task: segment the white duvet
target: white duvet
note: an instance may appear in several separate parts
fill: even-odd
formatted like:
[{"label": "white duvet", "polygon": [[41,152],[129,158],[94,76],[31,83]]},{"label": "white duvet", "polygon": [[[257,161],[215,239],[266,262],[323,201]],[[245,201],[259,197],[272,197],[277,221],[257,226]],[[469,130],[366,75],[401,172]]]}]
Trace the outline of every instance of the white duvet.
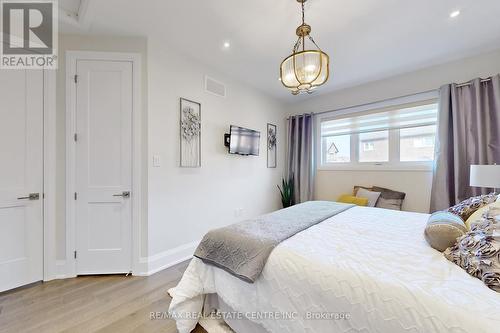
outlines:
[{"label": "white duvet", "polygon": [[[192,260],[178,286],[168,291],[173,297],[170,310],[177,318],[177,327],[181,333],[191,332],[197,321],[192,314],[201,312],[204,294],[217,293],[221,299],[235,310],[247,315],[270,332],[379,332],[383,333],[396,332],[500,332],[500,294],[489,289],[479,280],[471,277],[459,267],[446,260],[442,254],[430,248],[423,238],[423,231],[429,215],[372,208],[354,207],[304,231],[281,243],[271,254],[262,274],[254,284],[243,282],[222,270],[206,264],[196,258]],[[257,312],[265,317],[277,312],[283,319],[258,318]],[[349,319],[335,319],[336,314],[347,314]]]}]

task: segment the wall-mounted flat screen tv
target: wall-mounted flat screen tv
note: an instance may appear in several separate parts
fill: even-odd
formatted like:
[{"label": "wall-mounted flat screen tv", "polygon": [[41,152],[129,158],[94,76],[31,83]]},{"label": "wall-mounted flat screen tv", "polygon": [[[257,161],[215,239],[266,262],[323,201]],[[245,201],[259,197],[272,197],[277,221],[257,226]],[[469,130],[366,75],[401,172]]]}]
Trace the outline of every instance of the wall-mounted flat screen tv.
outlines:
[{"label": "wall-mounted flat screen tv", "polygon": [[253,130],[231,125],[230,132],[229,153],[233,154],[246,155],[252,155],[259,156],[260,132]]}]

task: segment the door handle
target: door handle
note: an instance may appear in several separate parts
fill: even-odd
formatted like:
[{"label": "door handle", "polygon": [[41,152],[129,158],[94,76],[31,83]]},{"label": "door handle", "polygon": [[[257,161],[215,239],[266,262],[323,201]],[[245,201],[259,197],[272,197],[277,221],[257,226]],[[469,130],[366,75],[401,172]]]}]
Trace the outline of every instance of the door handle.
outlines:
[{"label": "door handle", "polygon": [[23,197],[19,197],[16,199],[21,200],[39,200],[40,196],[39,193],[31,193],[27,196]]},{"label": "door handle", "polygon": [[113,196],[117,197],[121,197],[126,198],[130,197],[130,191],[124,191],[120,194],[114,194]]}]

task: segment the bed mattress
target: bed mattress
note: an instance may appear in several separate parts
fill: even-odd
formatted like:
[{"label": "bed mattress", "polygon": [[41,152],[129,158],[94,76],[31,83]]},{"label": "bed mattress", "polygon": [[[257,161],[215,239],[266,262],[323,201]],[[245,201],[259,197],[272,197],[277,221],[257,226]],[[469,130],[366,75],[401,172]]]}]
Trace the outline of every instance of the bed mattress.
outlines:
[{"label": "bed mattress", "polygon": [[[284,241],[273,250],[260,277],[253,283],[247,283],[218,268],[206,264],[196,258],[192,260],[178,286],[169,291],[173,298],[170,309],[176,319],[180,333],[190,332],[197,322],[196,313],[201,313],[206,294],[215,293],[231,308],[269,332],[423,332],[427,333],[434,332],[500,332],[500,295],[486,287],[481,281],[470,276],[459,267],[446,260],[442,254],[429,246],[422,235],[429,215],[376,208],[355,207],[326,220]],[[235,314],[229,314],[233,321]]]}]

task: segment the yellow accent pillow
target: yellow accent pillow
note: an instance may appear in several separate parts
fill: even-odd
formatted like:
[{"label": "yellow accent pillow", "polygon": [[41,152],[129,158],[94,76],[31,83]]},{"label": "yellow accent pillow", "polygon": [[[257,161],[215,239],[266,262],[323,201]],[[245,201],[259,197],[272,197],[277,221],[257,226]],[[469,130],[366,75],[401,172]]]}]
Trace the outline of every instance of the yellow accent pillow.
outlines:
[{"label": "yellow accent pillow", "polygon": [[468,230],[472,229],[471,228],[471,224],[481,218],[484,212],[491,208],[495,208],[500,210],[500,202],[497,198],[497,201],[490,204],[484,206],[475,211],[465,222],[465,224]]},{"label": "yellow accent pillow", "polygon": [[354,204],[360,206],[367,206],[369,200],[367,199],[369,198],[358,197],[347,194],[343,194],[345,195],[341,195],[337,200],[337,202]]}]

